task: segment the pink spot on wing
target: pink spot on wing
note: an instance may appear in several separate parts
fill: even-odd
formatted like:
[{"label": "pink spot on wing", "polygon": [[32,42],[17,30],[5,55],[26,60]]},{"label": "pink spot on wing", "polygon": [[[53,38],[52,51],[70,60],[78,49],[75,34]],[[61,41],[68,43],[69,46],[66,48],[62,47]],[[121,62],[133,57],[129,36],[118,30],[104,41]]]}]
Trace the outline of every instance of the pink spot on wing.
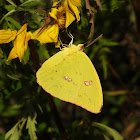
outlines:
[{"label": "pink spot on wing", "polygon": [[84,83],[87,87],[88,86],[92,84],[92,81],[84,81]]}]

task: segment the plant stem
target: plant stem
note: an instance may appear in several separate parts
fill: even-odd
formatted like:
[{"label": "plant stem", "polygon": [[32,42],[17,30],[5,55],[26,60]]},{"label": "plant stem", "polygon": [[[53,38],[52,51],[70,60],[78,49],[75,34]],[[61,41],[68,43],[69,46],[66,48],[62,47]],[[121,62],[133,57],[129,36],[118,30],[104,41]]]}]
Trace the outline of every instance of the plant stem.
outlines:
[{"label": "plant stem", "polygon": [[131,0],[134,11],[136,17],[137,31],[137,35],[139,46],[139,52],[138,52],[140,55],[140,1],[138,0]]},{"label": "plant stem", "polygon": [[[67,135],[66,133],[63,125],[58,112],[52,96],[46,92],[46,95],[48,102],[49,105],[52,113],[53,113],[56,124],[59,130],[61,135],[61,139],[64,140],[68,140]],[[37,71],[40,67],[40,63],[38,53],[36,51],[34,43],[31,39],[29,42],[30,52],[31,52],[31,56],[34,66],[34,70]]]}]

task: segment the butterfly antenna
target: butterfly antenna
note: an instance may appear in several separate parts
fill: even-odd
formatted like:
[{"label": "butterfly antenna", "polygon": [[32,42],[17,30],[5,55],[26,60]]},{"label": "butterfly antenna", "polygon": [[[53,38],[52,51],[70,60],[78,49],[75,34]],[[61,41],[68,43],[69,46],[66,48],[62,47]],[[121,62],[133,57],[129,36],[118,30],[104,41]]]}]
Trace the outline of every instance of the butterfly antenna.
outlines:
[{"label": "butterfly antenna", "polygon": [[94,43],[98,40],[103,37],[103,34],[102,34],[99,36],[89,44],[86,46],[84,47],[86,48],[93,44]]},{"label": "butterfly antenna", "polygon": [[72,34],[69,32],[68,36],[71,38],[71,42],[69,43],[70,47],[73,43],[73,38],[74,38]]}]

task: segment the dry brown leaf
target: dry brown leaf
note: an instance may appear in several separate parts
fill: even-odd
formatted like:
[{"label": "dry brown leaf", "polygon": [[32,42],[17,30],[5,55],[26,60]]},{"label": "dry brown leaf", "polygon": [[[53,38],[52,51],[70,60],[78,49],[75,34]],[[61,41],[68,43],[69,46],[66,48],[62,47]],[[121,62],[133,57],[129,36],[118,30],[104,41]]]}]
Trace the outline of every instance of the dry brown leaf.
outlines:
[{"label": "dry brown leaf", "polygon": [[89,39],[88,43],[90,43],[92,38],[93,38],[94,30],[94,15],[95,11],[93,7],[90,5],[89,0],[85,0],[86,8],[87,10],[88,8],[91,18],[89,22],[90,24],[91,22],[91,26],[90,31],[88,38]]},{"label": "dry brown leaf", "polygon": [[95,0],[97,5],[98,5],[100,10],[102,11],[102,6],[100,0]]}]

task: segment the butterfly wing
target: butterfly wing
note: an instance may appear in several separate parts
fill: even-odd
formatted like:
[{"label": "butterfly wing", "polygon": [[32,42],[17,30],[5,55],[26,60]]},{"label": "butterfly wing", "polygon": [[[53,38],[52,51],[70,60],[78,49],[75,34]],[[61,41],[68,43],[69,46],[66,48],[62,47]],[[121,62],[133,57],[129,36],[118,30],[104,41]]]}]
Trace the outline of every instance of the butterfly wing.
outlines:
[{"label": "butterfly wing", "polygon": [[99,113],[101,110],[103,103],[103,97],[102,90],[99,78],[97,73],[91,61],[86,54],[82,52],[78,52],[78,57],[80,60],[80,71],[82,71],[82,80],[80,81],[81,85],[80,89],[79,91],[75,102],[77,103],[84,108],[91,112],[95,113]]},{"label": "butterfly wing", "polygon": [[[53,96],[65,101],[70,102],[77,105],[82,107],[91,112],[97,113],[100,112],[101,107],[103,103],[102,91],[99,79],[95,69],[92,63],[86,54],[82,52],[78,51],[74,52],[68,51],[66,52],[65,50],[59,52],[44,63],[37,73],[37,81],[42,88]],[[67,48],[70,49],[72,48]]]}]

